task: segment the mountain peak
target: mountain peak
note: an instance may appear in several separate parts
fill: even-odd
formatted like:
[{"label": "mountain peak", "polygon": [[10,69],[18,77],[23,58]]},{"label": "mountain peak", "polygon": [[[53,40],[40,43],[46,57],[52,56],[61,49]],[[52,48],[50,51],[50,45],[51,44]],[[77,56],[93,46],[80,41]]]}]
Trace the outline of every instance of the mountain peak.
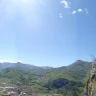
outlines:
[{"label": "mountain peak", "polygon": [[76,62],[87,62],[89,61],[81,60],[76,60]]}]

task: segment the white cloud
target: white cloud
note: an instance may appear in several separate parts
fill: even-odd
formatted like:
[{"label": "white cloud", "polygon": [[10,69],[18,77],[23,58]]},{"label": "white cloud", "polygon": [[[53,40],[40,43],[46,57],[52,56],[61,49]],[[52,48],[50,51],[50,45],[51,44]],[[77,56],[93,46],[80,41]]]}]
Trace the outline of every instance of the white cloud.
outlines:
[{"label": "white cloud", "polygon": [[76,14],[76,11],[73,11],[72,14]]},{"label": "white cloud", "polygon": [[63,18],[62,13],[60,13],[59,16],[61,19]]},{"label": "white cloud", "polygon": [[76,10],[79,12],[80,12],[84,11],[81,9]]},{"label": "white cloud", "polygon": [[88,15],[88,11],[85,7],[85,11]]},{"label": "white cloud", "polygon": [[63,1],[59,1],[63,4],[64,4],[64,8],[70,8],[69,5],[71,3],[65,0],[61,0]]},{"label": "white cloud", "polygon": [[63,16],[60,16],[60,18],[63,18]]},{"label": "white cloud", "polygon": [[76,10],[78,11],[74,10],[72,13],[72,14],[76,14],[78,12],[82,12],[84,10],[80,9]]}]

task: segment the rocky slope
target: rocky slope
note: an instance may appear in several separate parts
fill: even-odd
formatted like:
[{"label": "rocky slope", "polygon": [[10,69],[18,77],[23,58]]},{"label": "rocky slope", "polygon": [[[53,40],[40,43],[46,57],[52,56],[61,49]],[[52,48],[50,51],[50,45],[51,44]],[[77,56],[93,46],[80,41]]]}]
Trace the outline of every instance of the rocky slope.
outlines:
[{"label": "rocky slope", "polygon": [[83,96],[96,96],[96,59],[95,59],[91,66],[91,70],[89,78],[86,84],[86,88],[85,88]]}]

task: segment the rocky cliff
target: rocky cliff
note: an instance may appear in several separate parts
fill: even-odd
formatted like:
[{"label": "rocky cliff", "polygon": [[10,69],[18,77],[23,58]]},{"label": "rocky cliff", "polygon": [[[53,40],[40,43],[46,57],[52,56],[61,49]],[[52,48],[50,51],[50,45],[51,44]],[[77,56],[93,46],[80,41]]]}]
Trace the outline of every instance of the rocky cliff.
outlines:
[{"label": "rocky cliff", "polygon": [[89,78],[86,84],[86,87],[84,91],[83,96],[96,96],[96,59],[95,59],[92,64],[91,66],[91,70]]}]

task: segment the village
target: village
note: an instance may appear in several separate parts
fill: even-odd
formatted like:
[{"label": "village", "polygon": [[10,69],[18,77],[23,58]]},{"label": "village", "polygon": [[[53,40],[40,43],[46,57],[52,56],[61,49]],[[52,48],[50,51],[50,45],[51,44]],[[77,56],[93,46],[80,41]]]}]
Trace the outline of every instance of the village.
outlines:
[{"label": "village", "polygon": [[60,94],[49,94],[51,95],[47,94],[35,94],[35,92],[31,90],[27,89],[23,89],[21,90],[20,88],[11,86],[6,86],[4,87],[0,86],[0,96],[64,96]]},{"label": "village", "polygon": [[35,96],[35,93],[31,90],[23,89],[21,90],[20,88],[11,86],[6,86],[4,87],[0,86],[0,96],[26,96],[24,95],[29,96]]}]

